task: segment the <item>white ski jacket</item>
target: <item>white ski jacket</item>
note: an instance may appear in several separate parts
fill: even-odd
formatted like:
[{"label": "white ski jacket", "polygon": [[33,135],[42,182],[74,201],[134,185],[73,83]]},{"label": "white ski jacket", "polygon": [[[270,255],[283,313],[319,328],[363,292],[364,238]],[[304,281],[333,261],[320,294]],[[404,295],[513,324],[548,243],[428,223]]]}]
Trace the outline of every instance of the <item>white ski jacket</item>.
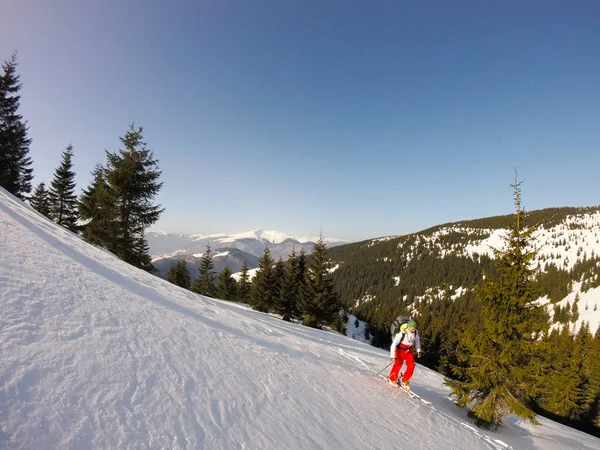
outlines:
[{"label": "white ski jacket", "polygon": [[[418,352],[420,352],[420,339],[417,330],[410,332],[408,328],[407,324],[403,324],[400,329],[400,330],[396,335],[390,349],[391,358],[395,358],[395,351],[397,346],[400,345],[403,347],[415,347]],[[403,340],[400,342],[401,338]]]}]

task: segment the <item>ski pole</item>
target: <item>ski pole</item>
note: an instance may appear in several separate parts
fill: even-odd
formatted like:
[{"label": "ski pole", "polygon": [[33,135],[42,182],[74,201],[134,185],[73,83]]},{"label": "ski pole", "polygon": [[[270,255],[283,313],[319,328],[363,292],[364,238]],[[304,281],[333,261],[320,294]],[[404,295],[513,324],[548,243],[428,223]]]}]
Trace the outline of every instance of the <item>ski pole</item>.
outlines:
[{"label": "ski pole", "polygon": [[386,369],[393,363],[391,362],[389,363],[383,368],[378,372],[376,373],[376,377],[377,376]]}]

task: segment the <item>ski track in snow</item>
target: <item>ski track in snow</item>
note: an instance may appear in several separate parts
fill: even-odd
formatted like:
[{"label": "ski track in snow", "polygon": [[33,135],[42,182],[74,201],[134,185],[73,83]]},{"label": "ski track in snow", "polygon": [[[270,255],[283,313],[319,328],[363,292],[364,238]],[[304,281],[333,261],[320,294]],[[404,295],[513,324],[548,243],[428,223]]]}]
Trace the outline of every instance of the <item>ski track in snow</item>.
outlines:
[{"label": "ski track in snow", "polygon": [[598,439],[541,418],[542,426],[536,428],[513,419],[495,433],[479,430],[466,418],[466,412],[447,400],[449,391],[442,383],[443,376],[418,365],[412,383],[414,391],[433,404],[426,406],[373,375],[389,361],[387,352],[329,331],[315,330],[251,310],[246,306],[202,297],[125,264],[106,251],[84,244],[78,237],[48,221],[0,189],[0,448],[5,449],[279,449],[283,448],[356,449],[410,448],[415,449],[535,449],[600,448]]}]

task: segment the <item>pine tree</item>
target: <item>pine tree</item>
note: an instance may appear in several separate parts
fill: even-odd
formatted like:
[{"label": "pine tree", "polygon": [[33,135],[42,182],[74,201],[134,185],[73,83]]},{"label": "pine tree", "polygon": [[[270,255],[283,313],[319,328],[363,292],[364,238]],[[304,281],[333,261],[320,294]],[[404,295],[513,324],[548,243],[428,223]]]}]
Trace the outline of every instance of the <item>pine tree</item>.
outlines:
[{"label": "pine tree", "polygon": [[584,382],[580,368],[583,349],[576,346],[568,326],[564,326],[561,332],[555,338],[550,341],[554,357],[549,359],[550,365],[541,388],[539,402],[542,407],[552,413],[571,420],[576,419],[583,410],[582,406],[584,399],[584,394],[582,386]]},{"label": "pine tree", "polygon": [[50,207],[48,192],[45,187],[45,183],[41,181],[35,189],[29,201],[30,205],[36,210],[48,218],[51,218]]},{"label": "pine tree", "polygon": [[249,267],[246,261],[244,261],[241,270],[240,277],[238,282],[237,297],[237,301],[247,304],[250,302],[251,283],[249,279]]},{"label": "pine tree", "polygon": [[579,309],[578,305],[579,295],[578,293],[576,297],[572,306],[571,313],[572,311],[571,318],[571,322],[576,323],[579,318]]},{"label": "pine tree", "polygon": [[250,305],[256,310],[264,312],[268,312],[274,307],[275,299],[276,286],[273,280],[273,260],[271,256],[269,248],[265,247],[263,255],[259,260],[259,267],[254,277],[252,284],[250,300]]},{"label": "pine tree", "polygon": [[199,276],[194,285],[193,291],[201,295],[212,297],[216,294],[216,290],[214,278],[212,255],[211,248],[207,243],[206,250],[202,256],[199,268]]},{"label": "pine tree", "polygon": [[72,161],[73,153],[73,148],[70,143],[63,153],[61,165],[56,169],[49,193],[50,202],[52,210],[52,216],[55,222],[64,227],[74,232],[78,231],[77,223],[79,218],[77,207],[77,198],[75,194],[75,174]]},{"label": "pine tree", "polygon": [[301,248],[297,263],[297,299],[293,317],[292,318],[300,320],[303,318],[302,303],[303,299],[306,294],[306,274],[308,265],[306,255],[304,249]]},{"label": "pine tree", "polygon": [[28,127],[26,122],[18,112],[20,104],[20,97],[19,92],[21,88],[20,77],[16,72],[18,66],[16,53],[14,53],[9,60],[3,63],[3,73],[0,79],[0,186],[4,188],[9,192],[22,200],[26,200],[26,194],[31,192],[33,175],[32,162],[29,156],[29,147],[32,141],[27,136]]},{"label": "pine tree", "polygon": [[281,257],[280,257],[273,267],[273,274],[272,272],[274,288],[273,307],[273,311],[277,311],[277,305],[279,301],[281,294],[281,290],[283,285],[285,274],[285,265]]},{"label": "pine tree", "polygon": [[153,264],[151,256],[149,252],[149,247],[145,237],[143,230],[139,235],[135,237],[133,250],[132,255],[137,267],[148,272],[153,273],[157,272],[157,270]]},{"label": "pine tree", "polygon": [[148,269],[153,269],[147,265],[147,256],[142,250],[142,242],[145,229],[157,221],[164,210],[158,205],[153,205],[152,201],[162,187],[162,183],[158,182],[161,172],[157,169],[158,161],[154,159],[152,151],[148,150],[143,139],[143,127],[134,128],[132,124],[129,130],[120,139],[125,148],[117,153],[106,152],[107,157],[106,180],[116,217],[115,226],[115,235],[109,244],[114,248],[108,248],[125,261],[137,267]]},{"label": "pine tree", "polygon": [[591,334],[588,322],[583,322],[575,338],[573,354],[573,359],[575,360],[576,368],[581,378],[581,382],[579,386],[582,391],[582,398],[578,405],[576,412],[577,420],[584,418],[595,398],[595,393],[596,387],[594,382],[593,365],[590,359],[594,357],[593,344],[593,335]]},{"label": "pine tree", "polygon": [[171,266],[168,272],[167,281],[184,288],[189,290],[191,285],[191,281],[188,269],[185,260],[180,260]]},{"label": "pine tree", "polygon": [[470,405],[471,414],[479,425],[499,425],[504,415],[512,413],[537,424],[531,405],[539,390],[538,379],[541,373],[544,359],[544,343],[539,339],[548,328],[548,321],[544,307],[536,303],[538,295],[534,286],[534,270],[530,267],[537,250],[532,250],[534,227],[525,228],[525,213],[521,206],[520,182],[515,181],[513,186],[516,209],[513,226],[505,238],[506,249],[502,251],[495,248],[497,276],[486,275],[485,280],[477,287],[476,292],[482,311],[480,323],[473,327],[471,333],[466,333],[460,338],[459,358],[462,364],[453,366],[453,373],[459,380],[445,380],[457,397],[457,403],[462,406]]},{"label": "pine tree", "polygon": [[227,265],[223,270],[219,276],[218,280],[217,289],[217,294],[219,298],[226,300],[235,300],[237,292],[237,283],[232,276],[232,272]]},{"label": "pine tree", "polygon": [[297,316],[297,306],[299,294],[299,286],[298,282],[299,272],[299,261],[294,249],[286,264],[283,281],[281,286],[279,298],[276,307],[277,313],[281,314],[283,320],[290,321]]},{"label": "pine tree", "polygon": [[331,265],[327,253],[326,245],[321,235],[318,242],[314,244],[311,262],[306,273],[306,288],[301,299],[301,308],[304,314],[303,324],[308,326],[317,327],[332,324],[336,322],[336,317],[342,309],[340,301],[334,286],[330,270]]},{"label": "pine tree", "polygon": [[598,327],[591,344],[589,357],[586,362],[585,370],[589,378],[589,400],[591,401],[586,415],[587,417],[587,422],[599,427],[600,427],[600,327]]},{"label": "pine tree", "polygon": [[93,178],[89,187],[83,191],[79,201],[78,207],[79,215],[85,222],[82,228],[82,233],[85,241],[93,245],[98,245],[112,251],[116,246],[114,239],[116,234],[117,220],[116,210],[113,206],[113,198],[110,191],[110,187],[106,180],[106,169],[98,164],[92,173]]}]

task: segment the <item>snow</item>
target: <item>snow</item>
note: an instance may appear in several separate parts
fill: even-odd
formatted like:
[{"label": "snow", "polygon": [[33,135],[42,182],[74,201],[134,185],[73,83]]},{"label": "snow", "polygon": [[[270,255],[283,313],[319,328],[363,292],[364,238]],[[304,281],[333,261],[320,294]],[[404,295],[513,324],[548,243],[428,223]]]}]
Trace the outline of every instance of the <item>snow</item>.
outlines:
[{"label": "snow", "polygon": [[[264,229],[257,229],[249,231],[233,234],[220,233],[214,234],[194,234],[189,236],[197,240],[203,240],[207,239],[216,241],[222,244],[233,242],[242,239],[256,239],[262,241],[267,241],[274,244],[278,244],[288,239],[292,239],[301,243],[314,242],[318,241],[320,237],[300,237],[289,235],[280,231]],[[347,241],[336,238],[328,238],[324,239],[329,243],[342,243]]]},{"label": "snow", "polygon": [[[575,333],[580,329],[583,322],[589,323],[591,334],[595,333],[600,323],[600,287],[590,289],[585,292],[581,292],[582,283],[577,282],[573,284],[573,289],[571,293],[567,295],[564,299],[556,303],[562,308],[566,308],[567,302],[571,308],[575,302],[577,295],[579,295],[579,300],[577,301],[578,313],[578,319],[575,323],[571,323],[571,328]],[[553,314],[554,305],[549,305],[549,311]]]},{"label": "snow", "polygon": [[346,336],[364,343],[370,343],[370,340],[366,338],[366,331],[367,325],[365,321],[358,320],[358,326],[356,326],[357,319],[355,315],[349,314],[346,326]]},{"label": "snow", "polygon": [[[259,268],[248,269],[248,280],[250,281],[255,277],[257,272],[258,272]],[[232,276],[235,280],[239,282],[241,278],[241,272],[235,272],[237,273],[233,273]]]},{"label": "snow", "polygon": [[419,365],[412,381],[414,391],[434,405],[426,406],[373,375],[389,362],[386,349],[378,349],[333,332],[310,329],[236,304],[200,296],[132,267],[52,223],[0,189],[0,449],[86,449],[90,448],[143,449],[279,449],[283,448],[358,449],[410,448],[415,449],[600,449],[599,439],[543,418],[538,428],[510,416],[496,433],[475,428],[466,417],[466,412],[447,398],[449,392],[440,375]]}]

